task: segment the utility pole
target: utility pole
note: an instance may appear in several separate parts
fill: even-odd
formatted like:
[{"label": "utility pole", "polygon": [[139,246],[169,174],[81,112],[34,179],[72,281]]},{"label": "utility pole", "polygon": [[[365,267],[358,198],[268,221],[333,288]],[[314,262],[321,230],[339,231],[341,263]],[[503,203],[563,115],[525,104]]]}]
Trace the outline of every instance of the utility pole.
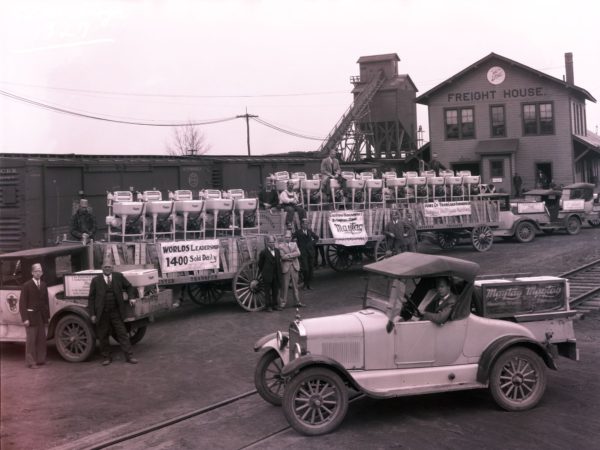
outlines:
[{"label": "utility pole", "polygon": [[259,116],[256,115],[248,114],[247,109],[246,110],[246,114],[242,115],[237,115],[236,118],[244,118],[246,119],[247,131],[247,146],[248,156],[251,156],[250,143],[249,121],[249,118],[254,118]]}]

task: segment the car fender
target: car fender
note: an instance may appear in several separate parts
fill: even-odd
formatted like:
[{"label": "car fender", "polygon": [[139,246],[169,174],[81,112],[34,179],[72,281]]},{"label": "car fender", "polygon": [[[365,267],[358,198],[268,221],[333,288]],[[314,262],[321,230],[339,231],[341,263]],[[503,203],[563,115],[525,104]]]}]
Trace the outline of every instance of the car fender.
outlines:
[{"label": "car fender", "polygon": [[314,355],[308,354],[295,359],[283,367],[281,374],[284,378],[288,378],[292,377],[304,369],[311,367],[323,367],[331,369],[335,372],[345,381],[350,384],[350,386],[358,391],[362,391],[362,389],[355,381],[349,372],[337,361],[326,356],[320,355]]},{"label": "car fender", "polygon": [[511,229],[511,234],[514,235],[516,231],[516,229],[521,223],[526,222],[527,222],[531,223],[534,227],[536,231],[541,232],[541,229],[539,225],[535,220],[527,218],[520,218],[512,224]]},{"label": "car fender", "polygon": [[92,324],[89,313],[87,309],[83,307],[75,305],[68,305],[56,312],[52,317],[49,324],[48,329],[48,334],[47,338],[50,339],[54,337],[55,329],[57,324],[60,319],[66,315],[71,314],[77,315],[86,321],[90,326],[93,331],[94,329],[94,324]]},{"label": "car fender", "polygon": [[557,368],[553,358],[549,351],[539,342],[527,337],[511,335],[513,336],[504,336],[494,341],[485,349],[480,358],[477,376],[477,381],[481,383],[487,383],[492,366],[497,359],[503,352],[512,347],[519,346],[523,346],[537,353],[544,361],[549,368],[556,370]]},{"label": "car fender", "polygon": [[276,351],[284,362],[288,362],[289,348],[287,343],[289,338],[287,332],[283,332],[282,334],[285,344],[283,347],[279,347],[277,340],[277,333],[271,333],[263,337],[256,341],[254,345],[254,351],[259,352],[264,350],[267,351]]}]

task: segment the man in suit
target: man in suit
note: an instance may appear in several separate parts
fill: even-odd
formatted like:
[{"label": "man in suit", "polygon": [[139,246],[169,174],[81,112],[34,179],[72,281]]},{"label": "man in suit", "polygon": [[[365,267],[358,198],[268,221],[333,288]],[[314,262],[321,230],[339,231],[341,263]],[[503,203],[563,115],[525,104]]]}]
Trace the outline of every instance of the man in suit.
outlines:
[{"label": "man in suit", "polygon": [[429,296],[428,294],[419,306],[419,313],[422,319],[431,321],[439,325],[443,325],[448,320],[457,300],[456,296],[452,294],[450,288],[451,284],[449,279],[446,277],[438,277],[436,280],[436,291],[429,302],[425,304]]},{"label": "man in suit", "polygon": [[265,292],[265,304],[267,312],[272,312],[274,308],[277,310],[282,310],[278,303],[281,280],[281,256],[279,250],[275,246],[275,238],[270,235],[267,237],[266,248],[261,251],[259,255],[258,264],[259,269],[262,275],[263,284]]},{"label": "man in suit", "polygon": [[97,336],[99,340],[101,354],[104,358],[102,365],[107,366],[113,361],[110,352],[109,337],[112,326],[118,341],[128,363],[137,364],[137,359],[133,358],[132,347],[124,321],[126,313],[123,291],[127,292],[131,306],[135,306],[135,290],[126,278],[119,272],[113,272],[113,264],[105,258],[102,269],[103,273],[93,278],[90,287],[88,305],[92,323],[97,324]]},{"label": "man in suit", "polygon": [[32,264],[32,279],[23,284],[19,302],[19,311],[24,325],[26,329],[26,363],[29,368],[36,369],[40,366],[46,364],[46,325],[49,319],[49,303],[47,286],[45,282],[40,279],[43,274],[41,264]]},{"label": "man in suit", "polygon": [[411,214],[407,214],[406,219],[402,221],[404,231],[405,251],[412,252],[417,252],[418,239],[417,232],[416,228],[413,222]]},{"label": "man in suit", "polygon": [[292,284],[293,294],[295,303],[294,306],[301,307],[307,306],[300,301],[298,286],[298,276],[300,268],[299,258],[300,256],[300,251],[296,243],[291,241],[292,237],[292,232],[288,228],[284,235],[284,242],[280,244],[279,248],[281,255],[281,265],[283,276],[283,289],[282,306],[286,305],[290,281],[291,280]]},{"label": "man in suit", "polygon": [[339,162],[336,156],[336,149],[331,149],[328,157],[324,158],[321,163],[320,169],[321,179],[321,189],[324,195],[329,196],[330,192],[330,179],[332,178],[341,176],[341,170]]},{"label": "man in suit", "polygon": [[313,276],[314,266],[314,261],[316,257],[316,245],[319,239],[318,235],[308,228],[308,221],[305,217],[301,223],[301,228],[294,235],[295,238],[300,251],[300,266],[303,277],[304,287],[305,289],[312,290],[311,284]]},{"label": "man in suit", "polygon": [[406,251],[406,245],[404,224],[400,219],[400,214],[397,210],[393,210],[391,220],[386,225],[384,231],[387,242],[387,247],[394,255]]}]

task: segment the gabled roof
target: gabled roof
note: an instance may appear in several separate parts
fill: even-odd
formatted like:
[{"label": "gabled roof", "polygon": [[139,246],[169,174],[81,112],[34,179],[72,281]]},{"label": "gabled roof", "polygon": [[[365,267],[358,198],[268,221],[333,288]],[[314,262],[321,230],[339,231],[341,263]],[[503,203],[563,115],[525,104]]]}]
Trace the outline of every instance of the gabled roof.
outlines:
[{"label": "gabled roof", "polygon": [[482,64],[484,64],[493,59],[498,59],[512,66],[517,67],[530,72],[549,81],[559,84],[565,88],[574,90],[585,97],[586,99],[595,103],[596,99],[586,90],[577,86],[568,84],[567,82],[551,76],[537,70],[515,61],[492,52],[488,55],[434,87],[420,96],[416,100],[417,103],[426,104],[429,97],[433,95],[441,89],[450,85],[466,74],[475,70],[479,69]]}]

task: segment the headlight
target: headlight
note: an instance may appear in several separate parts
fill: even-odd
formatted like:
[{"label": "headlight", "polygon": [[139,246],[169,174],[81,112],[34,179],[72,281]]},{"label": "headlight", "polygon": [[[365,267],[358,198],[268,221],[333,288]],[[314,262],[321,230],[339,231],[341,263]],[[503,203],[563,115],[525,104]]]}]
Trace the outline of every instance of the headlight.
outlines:
[{"label": "headlight", "polygon": [[277,331],[276,338],[277,342],[277,346],[281,351],[285,348],[289,341],[289,337],[288,336],[283,334],[281,331]]},{"label": "headlight", "polygon": [[291,359],[296,359],[302,356],[302,351],[301,347],[299,343],[296,343],[292,351],[292,354],[293,358]]}]

